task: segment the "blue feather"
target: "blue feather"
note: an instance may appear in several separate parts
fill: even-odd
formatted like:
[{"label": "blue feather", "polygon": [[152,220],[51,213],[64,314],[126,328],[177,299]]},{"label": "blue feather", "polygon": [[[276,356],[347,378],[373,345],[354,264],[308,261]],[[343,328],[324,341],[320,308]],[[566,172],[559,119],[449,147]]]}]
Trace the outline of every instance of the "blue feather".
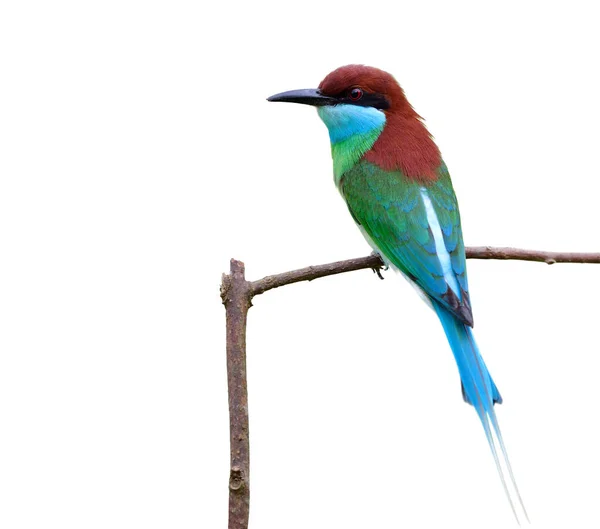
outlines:
[{"label": "blue feather", "polygon": [[332,145],[341,142],[351,137],[367,133],[373,130],[382,128],[386,120],[384,112],[368,106],[359,106],[347,104],[341,104],[337,105],[317,107],[317,112],[328,128]]},{"label": "blue feather", "polygon": [[[459,372],[462,384],[463,396],[466,402],[474,406],[484,429],[505,492],[517,522],[519,518],[516,507],[520,506],[525,518],[529,522],[528,516],[521,498],[508,457],[494,408],[495,403],[502,404],[502,398],[480,354],[471,329],[459,320],[435,300],[432,300],[433,307],[439,317],[452,350]],[[498,457],[498,447],[502,458]],[[507,473],[510,480],[506,479]]]}]

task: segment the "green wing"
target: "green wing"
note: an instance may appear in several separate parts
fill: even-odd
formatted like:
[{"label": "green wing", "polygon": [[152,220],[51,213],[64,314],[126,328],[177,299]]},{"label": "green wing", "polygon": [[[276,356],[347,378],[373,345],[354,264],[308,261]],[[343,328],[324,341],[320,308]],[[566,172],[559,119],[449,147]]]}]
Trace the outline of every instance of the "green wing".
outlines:
[{"label": "green wing", "polygon": [[362,161],[342,176],[339,187],[353,217],[386,260],[400,270],[421,288],[426,294],[446,307],[465,323],[472,326],[473,322],[468,292],[464,244],[462,236],[458,206],[446,166],[442,163],[438,171],[438,180],[425,185],[408,179],[400,172],[387,172],[368,162]]}]

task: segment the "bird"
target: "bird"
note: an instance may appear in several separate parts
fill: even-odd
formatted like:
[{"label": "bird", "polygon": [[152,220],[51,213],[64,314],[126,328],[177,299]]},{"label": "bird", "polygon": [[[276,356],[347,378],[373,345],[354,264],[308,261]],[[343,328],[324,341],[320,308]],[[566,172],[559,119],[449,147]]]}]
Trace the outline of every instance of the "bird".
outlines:
[{"label": "bird", "polygon": [[413,108],[400,85],[392,75],[378,68],[359,64],[352,64],[337,68],[327,75],[316,88],[285,91],[266,98],[271,102],[289,102],[313,106],[328,129],[331,147],[334,181],[354,221],[369,244],[386,265],[404,276],[437,315],[444,330],[459,371],[463,399],[475,408],[484,430],[505,493],[516,520],[520,526],[519,506],[522,515],[529,520],[507,453],[494,406],[502,403],[502,397],[483,360],[472,331],[474,324],[467,277],[466,258],[458,204],[447,167],[423,119]]}]

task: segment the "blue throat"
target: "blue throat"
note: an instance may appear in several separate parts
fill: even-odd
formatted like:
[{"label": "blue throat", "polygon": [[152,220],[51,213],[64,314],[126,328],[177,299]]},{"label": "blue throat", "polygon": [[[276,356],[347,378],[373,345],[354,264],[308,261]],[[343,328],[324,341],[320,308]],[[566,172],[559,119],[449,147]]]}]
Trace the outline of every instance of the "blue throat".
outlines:
[{"label": "blue throat", "polygon": [[317,107],[318,114],[328,128],[330,139],[332,145],[348,139],[353,136],[366,134],[371,132],[376,129],[382,129],[386,119],[385,114],[381,111],[372,107],[365,107],[354,105],[339,104],[341,105]]},{"label": "blue throat", "polygon": [[338,105],[318,107],[317,111],[320,117],[327,127],[329,132],[333,162],[335,183],[338,187],[343,174],[352,168],[373,145],[381,133],[385,125],[386,117],[383,112],[374,108],[353,105],[342,104]]}]

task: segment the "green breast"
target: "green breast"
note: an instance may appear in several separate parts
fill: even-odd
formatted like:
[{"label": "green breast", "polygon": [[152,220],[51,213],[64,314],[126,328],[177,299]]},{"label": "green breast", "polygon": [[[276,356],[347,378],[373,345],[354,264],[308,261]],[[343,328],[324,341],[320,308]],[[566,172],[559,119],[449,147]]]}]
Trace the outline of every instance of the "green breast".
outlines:
[{"label": "green breast", "polygon": [[333,161],[334,179],[337,187],[339,187],[342,175],[354,167],[362,157],[373,145],[383,130],[383,125],[381,127],[362,134],[356,134],[344,140],[331,145],[331,149]]}]

